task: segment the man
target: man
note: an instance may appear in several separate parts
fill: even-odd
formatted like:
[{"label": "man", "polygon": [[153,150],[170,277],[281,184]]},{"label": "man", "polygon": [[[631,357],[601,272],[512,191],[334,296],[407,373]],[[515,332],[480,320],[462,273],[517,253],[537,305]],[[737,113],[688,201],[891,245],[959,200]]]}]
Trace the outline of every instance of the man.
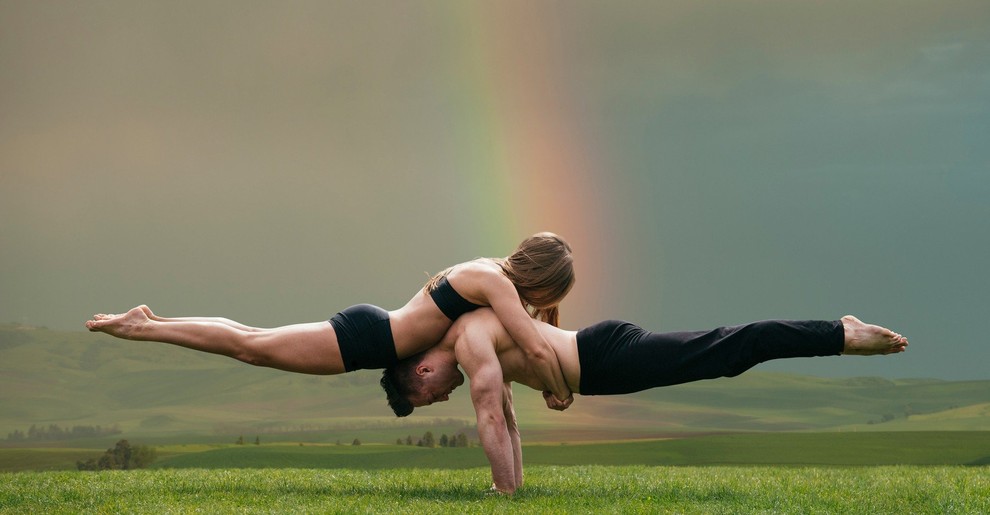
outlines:
[{"label": "man", "polygon": [[[891,330],[847,316],[838,321],[767,321],[697,332],[653,333],[629,323],[611,319],[578,331],[568,331],[540,322],[539,329],[556,353],[565,382],[575,394],[590,395],[620,394],[703,379],[735,376],[764,361],[772,359],[846,354],[861,355],[890,354],[906,351],[907,339]],[[527,361],[523,350],[514,342],[489,308],[462,315],[437,346],[404,360],[384,371],[381,383],[397,416],[409,415],[413,408],[447,400],[452,391],[464,382],[458,363],[470,377],[470,393],[476,412],[479,437],[491,465],[494,491],[510,494],[522,485],[521,443],[512,403],[511,381],[542,391],[545,398],[551,394]]]}]

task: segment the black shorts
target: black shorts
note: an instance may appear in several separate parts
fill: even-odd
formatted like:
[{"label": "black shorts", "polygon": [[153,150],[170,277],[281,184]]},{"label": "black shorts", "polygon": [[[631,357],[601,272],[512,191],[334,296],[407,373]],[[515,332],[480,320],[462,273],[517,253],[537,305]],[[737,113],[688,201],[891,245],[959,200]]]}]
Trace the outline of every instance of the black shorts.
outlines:
[{"label": "black shorts", "polygon": [[715,329],[710,331],[654,333],[628,322],[610,320],[587,327],[576,333],[580,368],[580,395],[606,395],[630,393],[657,387],[679,384],[704,379],[736,376],[758,364],[770,359],[838,355],[843,351],[844,331],[841,321],[766,321]]},{"label": "black shorts", "polygon": [[359,304],[348,308],[334,315],[329,321],[335,332],[344,367],[347,372],[362,369],[382,369],[392,366],[398,361],[387,310],[368,304]]}]

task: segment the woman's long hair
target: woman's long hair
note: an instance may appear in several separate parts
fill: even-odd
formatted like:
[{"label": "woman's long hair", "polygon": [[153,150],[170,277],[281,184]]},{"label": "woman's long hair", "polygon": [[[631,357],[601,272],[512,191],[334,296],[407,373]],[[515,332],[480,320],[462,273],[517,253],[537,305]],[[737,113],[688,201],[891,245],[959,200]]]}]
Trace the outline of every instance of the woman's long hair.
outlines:
[{"label": "woman's long hair", "polygon": [[[557,326],[559,322],[559,304],[571,289],[575,281],[572,252],[570,247],[561,237],[549,232],[541,232],[525,239],[512,254],[505,258],[489,258],[499,265],[503,273],[515,286],[520,297],[527,305],[532,317]],[[441,278],[445,277],[452,268],[448,268],[432,277],[425,286],[426,292],[432,292],[437,286]]]}]

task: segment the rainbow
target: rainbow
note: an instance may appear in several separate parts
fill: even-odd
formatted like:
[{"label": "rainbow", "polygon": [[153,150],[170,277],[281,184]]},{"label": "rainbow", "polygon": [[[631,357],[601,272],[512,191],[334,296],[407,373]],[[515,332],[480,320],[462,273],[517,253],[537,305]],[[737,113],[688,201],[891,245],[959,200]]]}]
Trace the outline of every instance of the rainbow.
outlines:
[{"label": "rainbow", "polygon": [[463,87],[457,96],[461,125],[466,127],[462,165],[473,182],[466,188],[475,213],[473,225],[488,249],[496,241],[499,249],[510,249],[523,237],[545,229],[563,235],[574,247],[578,282],[562,309],[562,326],[571,328],[601,319],[611,301],[606,273],[618,265],[607,263],[607,253],[613,248],[611,222],[607,209],[605,175],[596,165],[596,142],[582,133],[565,71],[567,62],[561,58],[567,45],[553,29],[554,15],[538,3],[511,3],[455,2],[446,6],[460,34],[454,40],[464,44],[455,73]]}]

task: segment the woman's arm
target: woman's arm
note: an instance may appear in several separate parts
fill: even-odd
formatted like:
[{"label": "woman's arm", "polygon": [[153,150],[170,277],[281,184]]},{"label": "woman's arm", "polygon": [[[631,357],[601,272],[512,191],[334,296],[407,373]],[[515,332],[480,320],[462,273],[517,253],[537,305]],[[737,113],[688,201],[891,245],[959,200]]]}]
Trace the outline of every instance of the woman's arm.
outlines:
[{"label": "woman's arm", "polygon": [[548,406],[554,409],[565,410],[573,400],[572,393],[563,376],[555,353],[549,343],[540,332],[535,321],[525,309],[514,285],[503,275],[493,271],[479,278],[483,283],[483,290],[487,301],[512,339],[523,349],[529,362],[540,379],[553,394],[554,399],[547,399]]}]

